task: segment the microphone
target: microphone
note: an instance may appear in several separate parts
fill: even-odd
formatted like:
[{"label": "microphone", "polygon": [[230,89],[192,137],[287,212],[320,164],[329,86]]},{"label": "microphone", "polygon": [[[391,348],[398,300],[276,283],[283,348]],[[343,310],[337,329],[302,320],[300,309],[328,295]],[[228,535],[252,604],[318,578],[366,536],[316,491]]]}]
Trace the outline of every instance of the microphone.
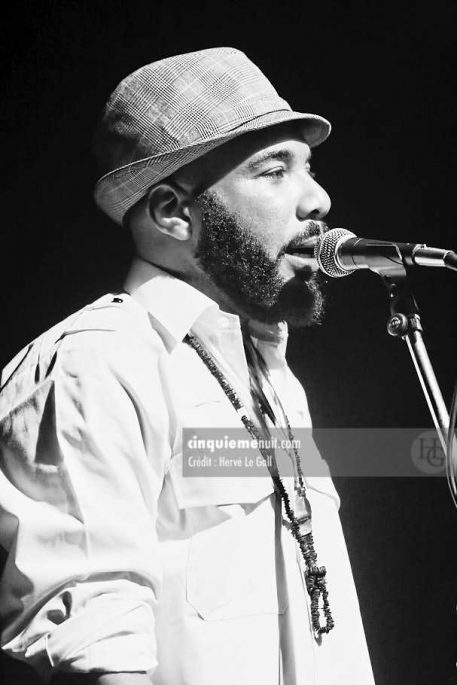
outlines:
[{"label": "microphone", "polygon": [[325,233],[315,244],[313,256],[322,272],[328,276],[335,278],[346,276],[359,269],[369,269],[385,276],[397,273],[406,266],[446,267],[457,271],[457,254],[451,250],[429,247],[424,244],[404,243],[366,239],[357,237],[354,233],[342,228],[334,228]]}]

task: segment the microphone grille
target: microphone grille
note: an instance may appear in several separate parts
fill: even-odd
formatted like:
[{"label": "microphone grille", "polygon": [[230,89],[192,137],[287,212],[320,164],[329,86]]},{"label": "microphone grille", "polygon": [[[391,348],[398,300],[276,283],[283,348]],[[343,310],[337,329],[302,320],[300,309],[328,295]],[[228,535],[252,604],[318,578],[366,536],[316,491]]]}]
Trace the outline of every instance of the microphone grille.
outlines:
[{"label": "microphone grille", "polygon": [[337,278],[349,275],[353,272],[341,268],[338,263],[337,258],[337,247],[340,241],[344,238],[356,237],[354,233],[342,228],[334,228],[325,233],[321,240],[316,243],[314,251],[314,256],[318,263],[321,270],[330,277]]}]

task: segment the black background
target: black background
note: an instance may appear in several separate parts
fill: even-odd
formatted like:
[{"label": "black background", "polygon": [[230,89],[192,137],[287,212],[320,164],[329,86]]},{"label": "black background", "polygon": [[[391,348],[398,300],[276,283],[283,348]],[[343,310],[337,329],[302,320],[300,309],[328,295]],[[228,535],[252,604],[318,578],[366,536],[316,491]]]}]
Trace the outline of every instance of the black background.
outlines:
[{"label": "black background", "polygon": [[[330,140],[314,153],[315,169],[334,202],[327,223],[349,228],[359,235],[456,248],[454,63],[457,4],[443,0],[425,3],[280,2],[270,6],[248,0],[240,3],[92,2],[15,2],[4,19],[2,37],[2,112],[4,136],[1,148],[4,177],[0,189],[2,219],[0,292],[1,320],[0,362],[4,365],[19,348],[61,318],[121,282],[129,261],[130,238],[96,209],[91,197],[96,172],[90,153],[91,133],[104,101],[119,80],[140,65],[172,54],[221,45],[238,47],[257,63],[296,110],[319,112],[335,124]],[[343,500],[341,513],[357,584],[377,685],[454,683],[455,641],[456,514],[444,478],[353,478],[336,482]],[[324,327],[291,335],[289,361],[306,388],[315,425],[323,427],[429,427],[430,418],[405,345],[385,333],[388,303],[380,278],[364,273],[329,284],[329,311]],[[456,375],[455,275],[435,270],[414,273],[414,289],[422,311],[428,348],[445,397],[449,403]],[[33,681],[9,664],[2,670],[6,684]]]}]

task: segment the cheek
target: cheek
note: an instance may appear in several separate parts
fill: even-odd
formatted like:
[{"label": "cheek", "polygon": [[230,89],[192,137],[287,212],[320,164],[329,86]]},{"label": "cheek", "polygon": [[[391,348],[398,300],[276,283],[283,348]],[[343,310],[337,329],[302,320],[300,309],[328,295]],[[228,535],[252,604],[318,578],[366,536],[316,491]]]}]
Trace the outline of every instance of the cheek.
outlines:
[{"label": "cheek", "polygon": [[220,193],[220,198],[224,204],[234,211],[240,223],[253,235],[260,241],[271,258],[276,258],[279,252],[297,233],[295,206],[286,188],[266,187],[259,184],[251,185],[247,188],[237,188],[236,194],[223,189]]},{"label": "cheek", "polygon": [[253,234],[260,240],[271,257],[275,258],[278,253],[291,238],[295,235],[293,226],[296,220],[295,215],[283,203],[262,201],[264,202],[251,202],[243,212],[245,224]]}]

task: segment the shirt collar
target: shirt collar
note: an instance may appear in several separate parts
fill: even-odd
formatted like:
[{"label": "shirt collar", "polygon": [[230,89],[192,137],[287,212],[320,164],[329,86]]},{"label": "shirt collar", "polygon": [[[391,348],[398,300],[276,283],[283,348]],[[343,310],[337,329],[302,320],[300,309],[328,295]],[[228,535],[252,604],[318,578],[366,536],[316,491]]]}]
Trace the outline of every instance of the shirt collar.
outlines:
[{"label": "shirt collar", "polygon": [[[229,328],[240,327],[240,321],[238,316],[221,311],[217,303],[197,289],[167,272],[139,257],[135,256],[124,284],[124,289],[152,315],[173,339],[175,345],[182,340],[199,319],[208,326],[212,321],[217,328]],[[284,353],[287,341],[287,325],[283,321],[279,324],[267,325],[252,321],[249,325],[253,337],[279,347]]]}]

